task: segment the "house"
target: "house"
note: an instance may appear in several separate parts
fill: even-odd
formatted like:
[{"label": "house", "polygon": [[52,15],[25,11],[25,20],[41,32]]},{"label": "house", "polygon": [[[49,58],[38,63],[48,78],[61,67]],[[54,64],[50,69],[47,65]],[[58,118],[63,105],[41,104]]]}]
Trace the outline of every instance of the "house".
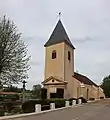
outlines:
[{"label": "house", "polygon": [[86,99],[92,99],[90,98],[99,99],[100,97],[104,97],[104,94],[102,89],[96,84],[87,77],[78,73],[74,72],[74,54],[75,48],[69,38],[65,30],[61,21],[62,20],[59,20],[49,39],[44,46],[45,48],[45,69],[44,80],[42,83],[45,89],[46,87],[47,91],[47,97],[50,98],[76,98],[83,97]]}]

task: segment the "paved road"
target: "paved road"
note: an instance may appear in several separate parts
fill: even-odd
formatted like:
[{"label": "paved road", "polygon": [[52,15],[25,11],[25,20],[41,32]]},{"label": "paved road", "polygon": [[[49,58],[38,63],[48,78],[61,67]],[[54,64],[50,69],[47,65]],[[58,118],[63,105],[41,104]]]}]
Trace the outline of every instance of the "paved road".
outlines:
[{"label": "paved road", "polygon": [[22,119],[25,120],[110,120],[110,100],[103,100],[103,101],[92,103],[87,104],[77,107],[71,108],[67,108],[62,110],[50,112],[42,114],[31,116],[29,116],[25,118]]}]

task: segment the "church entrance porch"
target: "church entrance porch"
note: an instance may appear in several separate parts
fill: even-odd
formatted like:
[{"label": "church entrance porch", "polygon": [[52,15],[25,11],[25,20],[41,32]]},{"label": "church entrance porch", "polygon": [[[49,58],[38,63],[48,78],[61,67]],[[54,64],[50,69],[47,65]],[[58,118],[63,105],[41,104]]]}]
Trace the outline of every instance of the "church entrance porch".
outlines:
[{"label": "church entrance porch", "polygon": [[50,77],[48,78],[41,83],[45,86],[43,87],[47,89],[47,96],[48,100],[50,98],[65,98],[65,94],[66,90],[67,82],[62,80],[55,77]]},{"label": "church entrance porch", "polygon": [[48,99],[53,98],[65,98],[65,93],[66,91],[65,86],[61,85],[56,85],[58,86],[54,85],[50,85],[46,86],[46,85],[43,87],[47,89],[47,97]]}]

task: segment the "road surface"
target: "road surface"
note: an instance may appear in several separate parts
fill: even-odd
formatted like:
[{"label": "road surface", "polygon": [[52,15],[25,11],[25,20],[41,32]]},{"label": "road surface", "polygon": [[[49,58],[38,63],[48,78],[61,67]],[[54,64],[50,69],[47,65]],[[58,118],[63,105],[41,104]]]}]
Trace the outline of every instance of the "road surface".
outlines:
[{"label": "road surface", "polygon": [[37,115],[31,116],[29,116],[22,119],[25,120],[110,120],[110,100],[103,100],[99,102],[85,104],[81,106],[78,107],[68,108],[61,110],[49,112]]}]

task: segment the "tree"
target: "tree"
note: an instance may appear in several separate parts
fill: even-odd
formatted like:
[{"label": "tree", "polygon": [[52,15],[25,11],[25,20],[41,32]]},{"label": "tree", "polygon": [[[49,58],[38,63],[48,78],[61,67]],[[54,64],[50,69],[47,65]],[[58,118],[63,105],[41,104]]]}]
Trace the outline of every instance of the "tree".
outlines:
[{"label": "tree", "polygon": [[41,97],[41,85],[39,84],[35,85],[33,85],[32,94],[33,94],[33,98],[40,99]]},{"label": "tree", "polygon": [[30,68],[28,62],[29,64],[30,56],[27,56],[27,48],[24,42],[21,37],[21,33],[18,33],[16,25],[10,20],[8,18],[7,20],[5,16],[2,18],[0,18],[0,82],[2,85],[6,85],[17,84],[23,80],[24,79],[28,78],[28,76],[27,72],[29,69]]},{"label": "tree", "polygon": [[110,97],[110,75],[108,76],[106,76],[103,80],[102,84],[101,85],[102,89],[104,90],[105,96]]}]

